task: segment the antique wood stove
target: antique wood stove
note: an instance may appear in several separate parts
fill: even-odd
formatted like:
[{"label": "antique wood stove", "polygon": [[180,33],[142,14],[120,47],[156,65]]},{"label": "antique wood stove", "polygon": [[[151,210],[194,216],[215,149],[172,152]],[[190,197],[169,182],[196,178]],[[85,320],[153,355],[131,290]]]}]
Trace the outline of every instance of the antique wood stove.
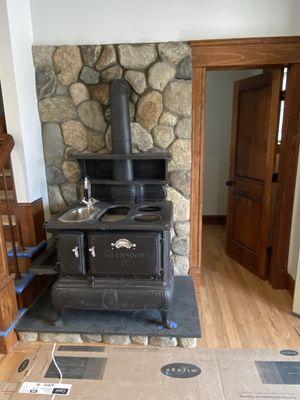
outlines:
[{"label": "antique wood stove", "polygon": [[167,329],[172,327],[168,314],[172,302],[174,283],[173,267],[170,258],[170,231],[172,224],[172,203],[166,200],[168,153],[132,153],[131,136],[128,101],[131,90],[128,84],[121,78],[113,82],[110,89],[112,144],[112,154],[97,154],[83,153],[76,156],[79,162],[84,186],[84,199],[79,203],[74,204],[50,220],[46,225],[48,231],[54,233],[58,257],[58,279],[53,285],[51,295],[53,304],[60,317],[64,309],[111,310],[160,309],[163,324]]}]

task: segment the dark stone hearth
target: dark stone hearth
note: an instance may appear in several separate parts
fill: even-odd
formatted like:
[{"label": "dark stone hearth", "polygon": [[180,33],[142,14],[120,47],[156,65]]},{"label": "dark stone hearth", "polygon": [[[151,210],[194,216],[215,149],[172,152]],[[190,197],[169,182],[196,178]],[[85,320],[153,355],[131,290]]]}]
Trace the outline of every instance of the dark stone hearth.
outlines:
[{"label": "dark stone hearth", "polygon": [[171,320],[177,322],[178,328],[169,330],[161,327],[161,318],[158,310],[128,311],[97,311],[65,310],[64,325],[54,325],[50,319],[55,313],[51,303],[49,291],[46,291],[27,312],[17,325],[17,331],[22,332],[41,332],[64,333],[93,334],[116,335],[126,335],[186,337],[201,337],[200,325],[193,280],[191,276],[179,276],[175,278],[175,288],[174,299],[170,314]]}]

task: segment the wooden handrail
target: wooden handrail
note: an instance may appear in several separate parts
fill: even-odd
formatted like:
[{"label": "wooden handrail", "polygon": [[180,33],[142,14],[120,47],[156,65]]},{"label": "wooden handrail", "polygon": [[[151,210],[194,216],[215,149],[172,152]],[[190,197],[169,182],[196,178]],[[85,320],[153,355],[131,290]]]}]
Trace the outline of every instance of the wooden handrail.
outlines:
[{"label": "wooden handrail", "polygon": [[0,171],[3,169],[9,160],[10,155],[12,150],[14,146],[14,140],[12,136],[8,134],[4,133],[0,134]]}]

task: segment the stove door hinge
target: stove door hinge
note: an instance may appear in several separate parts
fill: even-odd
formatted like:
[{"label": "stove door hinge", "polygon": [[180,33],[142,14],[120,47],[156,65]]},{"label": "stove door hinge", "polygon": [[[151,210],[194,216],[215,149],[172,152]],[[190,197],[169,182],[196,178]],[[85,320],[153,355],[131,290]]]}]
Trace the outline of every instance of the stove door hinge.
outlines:
[{"label": "stove door hinge", "polygon": [[267,255],[271,256],[272,254],[272,246],[268,246],[266,249],[266,251]]},{"label": "stove door hinge", "polygon": [[277,183],[278,181],[278,173],[273,173],[272,176],[272,181],[273,183]]}]

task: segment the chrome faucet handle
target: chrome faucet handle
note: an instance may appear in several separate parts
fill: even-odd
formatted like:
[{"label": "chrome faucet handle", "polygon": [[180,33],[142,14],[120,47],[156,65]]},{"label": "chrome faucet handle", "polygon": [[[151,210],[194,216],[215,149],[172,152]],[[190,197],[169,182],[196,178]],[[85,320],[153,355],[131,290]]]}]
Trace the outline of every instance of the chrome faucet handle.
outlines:
[{"label": "chrome faucet handle", "polygon": [[84,198],[83,198],[81,202],[88,207],[92,207],[95,203],[97,203],[98,200],[91,197],[91,198],[88,199]]},{"label": "chrome faucet handle", "polygon": [[84,198],[82,199],[82,203],[86,205],[87,207],[91,207],[98,201],[92,197],[91,192],[91,184],[89,178],[86,176],[85,175],[84,182]]}]

